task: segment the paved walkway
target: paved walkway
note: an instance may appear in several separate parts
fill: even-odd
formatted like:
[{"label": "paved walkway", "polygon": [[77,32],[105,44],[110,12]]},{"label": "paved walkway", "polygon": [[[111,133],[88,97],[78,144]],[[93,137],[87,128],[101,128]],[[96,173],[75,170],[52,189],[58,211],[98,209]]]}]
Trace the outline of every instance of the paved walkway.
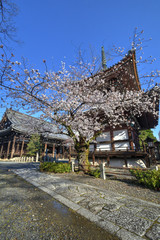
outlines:
[{"label": "paved walkway", "polygon": [[123,240],[142,240],[146,239],[155,240],[160,240],[160,205],[129,197],[125,195],[121,195],[110,191],[106,191],[89,185],[67,180],[59,176],[42,173],[32,169],[20,169],[16,170],[11,170],[35,186],[54,197],[57,200],[86,218],[95,223],[99,226],[122,239]]}]

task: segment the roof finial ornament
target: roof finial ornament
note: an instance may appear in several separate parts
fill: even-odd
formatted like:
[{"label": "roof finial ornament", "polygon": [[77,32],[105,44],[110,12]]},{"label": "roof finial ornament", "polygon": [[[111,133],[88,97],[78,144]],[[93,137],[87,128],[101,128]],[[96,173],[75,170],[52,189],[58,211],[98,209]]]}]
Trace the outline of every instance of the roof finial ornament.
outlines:
[{"label": "roof finial ornament", "polygon": [[128,55],[132,54],[131,55],[136,51],[134,50],[136,50],[133,46],[132,49],[128,51]]},{"label": "roof finial ornament", "polygon": [[101,49],[102,59],[102,66],[103,70],[106,70],[107,69],[106,60],[105,53],[103,45]]}]

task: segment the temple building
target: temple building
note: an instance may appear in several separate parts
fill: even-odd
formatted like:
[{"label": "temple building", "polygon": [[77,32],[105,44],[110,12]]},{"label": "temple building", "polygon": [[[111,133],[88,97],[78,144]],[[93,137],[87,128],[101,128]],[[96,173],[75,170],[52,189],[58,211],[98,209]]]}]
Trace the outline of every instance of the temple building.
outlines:
[{"label": "temple building", "polygon": [[44,121],[38,119],[16,111],[14,111],[11,109],[7,109],[0,123],[0,158],[11,159],[15,157],[21,157],[27,155],[27,145],[30,139],[33,134],[39,134],[41,137],[43,145],[43,155],[47,154],[46,153],[46,149],[49,156],[55,157],[55,154],[59,154],[63,155],[66,149],[64,149],[62,142],[66,141],[68,138],[67,136],[62,134],[58,134],[58,130],[56,126],[48,122]]},{"label": "temple building", "polygon": [[[90,144],[90,159],[93,158],[93,159],[98,158],[104,159],[108,158],[108,163],[112,166],[126,166],[124,167],[140,166],[137,164],[135,164],[135,160],[142,159],[148,162],[148,156],[144,149],[140,149],[139,138],[138,139],[139,130],[143,130],[153,128],[158,125],[158,118],[151,113],[144,113],[141,117],[137,117],[129,116],[134,119],[134,124],[126,125],[121,126],[114,129],[109,126],[105,128],[104,132],[97,138],[97,143]],[[113,66],[109,68],[106,67],[105,55],[104,54],[104,50],[102,47],[102,62],[103,70],[97,74],[101,78],[105,80],[106,84],[106,88],[113,86],[120,91],[125,91],[125,89],[138,91],[141,90],[141,86],[139,80],[137,71],[136,62],[135,50],[129,51],[127,55],[123,59]],[[159,111],[159,97],[156,100],[156,111]],[[158,86],[157,89],[160,93]],[[130,161],[125,160],[128,158]],[[99,87],[97,83],[97,87]],[[105,118],[104,123],[105,125]],[[149,165],[149,163],[146,164]]]}]

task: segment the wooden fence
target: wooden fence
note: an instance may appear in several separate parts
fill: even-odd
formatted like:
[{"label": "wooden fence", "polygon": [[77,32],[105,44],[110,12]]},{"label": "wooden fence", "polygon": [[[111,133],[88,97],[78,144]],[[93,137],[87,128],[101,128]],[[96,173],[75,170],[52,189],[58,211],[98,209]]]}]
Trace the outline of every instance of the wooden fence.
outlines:
[{"label": "wooden fence", "polygon": [[[83,165],[83,166],[85,169],[86,167],[85,172],[89,172],[91,168],[93,171],[93,169],[97,169],[97,167],[100,171],[100,177],[104,180],[106,179],[106,175],[113,175],[120,176],[118,175],[131,177],[132,175],[130,171],[132,168],[132,170],[136,170],[137,168],[120,167],[109,167],[105,165],[105,162],[101,162],[100,164],[96,166],[94,165]],[[71,162],[72,173],[73,172],[74,172],[77,167],[78,170],[78,166],[76,166],[74,162]],[[141,168],[142,171],[151,170],[151,168]],[[158,170],[158,167],[156,166],[153,168],[152,169]]]}]

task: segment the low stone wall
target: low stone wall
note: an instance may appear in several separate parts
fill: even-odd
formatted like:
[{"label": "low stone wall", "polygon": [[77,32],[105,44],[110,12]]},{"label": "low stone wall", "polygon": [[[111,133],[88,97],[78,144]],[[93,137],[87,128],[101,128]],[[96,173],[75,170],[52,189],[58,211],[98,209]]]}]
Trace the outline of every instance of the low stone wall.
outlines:
[{"label": "low stone wall", "polygon": [[7,159],[0,159],[0,161],[6,161],[19,162],[34,162],[37,160],[33,157],[13,157],[15,158]]}]

